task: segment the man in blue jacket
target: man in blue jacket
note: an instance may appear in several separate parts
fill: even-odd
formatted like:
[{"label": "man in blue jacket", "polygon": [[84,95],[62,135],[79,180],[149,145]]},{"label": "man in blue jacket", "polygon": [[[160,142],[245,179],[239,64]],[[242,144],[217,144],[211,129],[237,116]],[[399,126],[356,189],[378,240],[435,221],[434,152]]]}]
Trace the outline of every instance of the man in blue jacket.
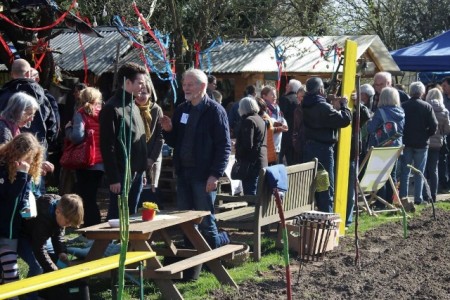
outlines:
[{"label": "man in blue jacket", "polygon": [[199,227],[211,247],[216,248],[221,245],[214,217],[214,204],[218,180],[222,176],[227,165],[231,149],[231,143],[227,115],[223,107],[207,95],[206,91],[208,79],[205,73],[196,69],[190,69],[183,74],[183,90],[185,94],[186,101],[177,107],[172,118],[164,116],[161,121],[166,143],[174,148],[174,164],[177,175],[177,208],[184,210],[202,210],[211,212],[210,216],[204,217]]}]

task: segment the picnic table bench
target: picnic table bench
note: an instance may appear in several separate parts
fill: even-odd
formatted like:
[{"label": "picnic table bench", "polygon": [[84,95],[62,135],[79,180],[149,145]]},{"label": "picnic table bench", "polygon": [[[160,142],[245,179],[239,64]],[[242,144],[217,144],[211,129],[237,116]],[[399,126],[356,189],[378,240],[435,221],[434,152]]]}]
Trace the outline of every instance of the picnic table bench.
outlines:
[{"label": "picnic table bench", "polygon": [[[61,284],[101,273],[119,268],[119,254],[102,258],[50,272],[9,283],[0,285],[0,299],[6,299],[41,290]],[[144,299],[143,291],[142,274],[143,261],[156,256],[156,252],[144,251],[140,251],[138,252],[127,252],[125,263],[127,265],[135,263],[139,263],[139,275],[140,299]]]},{"label": "picnic table bench", "polygon": [[[215,214],[215,216],[218,226],[222,228],[234,228],[242,230],[254,231],[253,243],[253,254],[254,260],[259,261],[261,257],[261,230],[263,226],[276,223],[280,221],[278,211],[274,197],[266,179],[266,169],[261,169],[259,176],[256,196],[236,196],[218,195],[218,200],[225,202],[233,202],[246,201],[250,206],[235,209]],[[305,211],[314,210],[314,203],[315,181],[318,162],[315,158],[313,161],[286,167],[288,176],[288,191],[284,194],[282,206],[284,211],[284,215],[286,219],[292,218]]]}]

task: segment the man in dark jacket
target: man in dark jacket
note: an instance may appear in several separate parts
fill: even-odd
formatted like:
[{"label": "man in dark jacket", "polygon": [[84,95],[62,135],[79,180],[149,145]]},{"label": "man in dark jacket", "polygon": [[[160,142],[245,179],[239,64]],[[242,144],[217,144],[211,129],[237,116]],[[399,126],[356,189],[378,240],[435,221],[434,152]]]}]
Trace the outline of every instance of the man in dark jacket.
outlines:
[{"label": "man in dark jacket", "polygon": [[[131,138],[131,146],[129,156],[131,171],[131,185],[128,197],[129,213],[133,214],[137,212],[137,207],[142,189],[143,175],[147,165],[147,148],[145,130],[139,109],[135,104],[133,100],[133,96],[143,92],[145,88],[146,72],[145,68],[134,63],[127,63],[120,68],[118,74],[119,82],[124,82],[122,87],[110,98],[102,109],[99,116],[100,128],[100,145],[104,166],[105,172],[109,182],[110,194],[110,200],[108,212],[108,219],[118,218],[118,195],[123,191],[125,168],[126,164],[125,159],[125,155],[121,140],[122,136],[126,136],[126,141],[122,141],[127,148],[128,142]],[[123,132],[120,131],[122,120],[124,120]]]},{"label": "man in dark jacket", "polygon": [[45,95],[45,91],[31,76],[31,66],[25,59],[16,59],[11,66],[11,74],[12,80],[6,83],[0,91],[0,111],[2,111],[6,106],[10,97],[15,93],[21,91],[33,96],[37,101],[39,105],[39,109],[36,113],[34,118],[29,128],[24,128],[21,130],[36,134],[38,140],[43,146],[47,147],[47,141],[52,141],[56,139],[58,128],[58,124],[50,103],[48,99]]},{"label": "man in dark jacket", "polygon": [[283,159],[285,156],[287,165],[293,165],[295,162],[295,153],[292,141],[292,134],[294,126],[294,112],[298,104],[297,96],[297,92],[300,88],[302,86],[301,82],[295,79],[291,79],[286,86],[286,94],[280,97],[279,104],[281,110],[288,126],[289,130],[283,133],[282,138],[281,149],[279,155],[279,163],[283,163]]},{"label": "man in dark jacket", "polygon": [[310,161],[316,157],[320,164],[320,168],[325,169],[328,173],[330,185],[328,189],[320,192],[316,192],[316,200],[319,211],[328,212],[333,212],[334,182],[334,146],[338,139],[338,129],[348,126],[351,122],[352,118],[351,112],[347,105],[348,100],[344,98],[340,99],[340,107],[338,111],[330,104],[326,100],[324,96],[325,92],[322,80],[317,77],[312,77],[306,83],[306,94],[302,103],[306,143],[304,156],[305,162]]},{"label": "man in dark jacket", "polygon": [[174,148],[174,163],[177,176],[177,208],[185,210],[203,210],[210,211],[211,215],[204,218],[199,226],[207,241],[212,248],[220,247],[221,243],[214,217],[214,205],[218,180],[222,176],[227,165],[231,149],[231,145],[228,120],[224,108],[205,93],[208,81],[205,73],[196,69],[190,69],[183,74],[183,85],[186,101],[177,107],[172,118],[164,116],[161,121],[166,143]]},{"label": "man in dark jacket", "polygon": [[[425,86],[420,82],[413,82],[410,86],[410,91],[411,99],[402,104],[405,114],[405,124],[403,132],[403,142],[405,146],[401,160],[401,169],[400,198],[407,197],[408,193],[409,178],[411,170],[406,165],[414,163],[415,168],[423,172],[425,168],[429,144],[429,138],[436,133],[438,122],[434,113],[432,106],[421,99],[425,94]],[[414,200],[415,204],[421,204],[423,201],[422,193],[423,187],[423,182],[422,178],[419,174],[415,174],[414,185]]]},{"label": "man in dark jacket", "polygon": [[[59,124],[53,111],[49,99],[46,97],[44,89],[31,77],[32,73],[32,69],[29,63],[23,59],[16,59],[11,66],[11,74],[12,80],[6,83],[0,91],[0,111],[3,111],[12,95],[18,92],[24,92],[35,98],[39,105],[39,109],[35,114],[33,120],[28,128],[24,127],[20,130],[23,132],[29,132],[35,134],[39,142],[47,149],[48,147],[48,142],[55,141],[58,133]],[[45,174],[48,172],[53,172],[54,168],[53,164],[45,160],[42,165],[43,175],[39,184],[33,191],[36,197],[38,197],[45,193]]]}]

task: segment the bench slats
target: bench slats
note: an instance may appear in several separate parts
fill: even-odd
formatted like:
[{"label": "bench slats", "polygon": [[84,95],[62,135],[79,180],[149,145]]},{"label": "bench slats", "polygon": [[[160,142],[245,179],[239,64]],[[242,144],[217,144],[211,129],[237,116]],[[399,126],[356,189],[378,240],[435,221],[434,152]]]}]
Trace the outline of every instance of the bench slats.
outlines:
[{"label": "bench slats", "polygon": [[[0,289],[0,299],[6,299],[51,287],[68,282],[118,268],[119,266],[119,254],[111,256],[88,262],[72,266],[62,269],[28,278],[2,285]],[[126,265],[149,259],[157,255],[155,252],[145,251],[139,251],[137,252],[127,252],[126,260],[125,263]]]},{"label": "bench slats", "polygon": [[243,249],[244,245],[229,244],[224,246],[223,246],[204,253],[199,254],[194,256],[163,267],[156,270],[155,269],[155,273],[170,274],[174,274],[190,268],[209,261],[213,259],[219,258]]}]

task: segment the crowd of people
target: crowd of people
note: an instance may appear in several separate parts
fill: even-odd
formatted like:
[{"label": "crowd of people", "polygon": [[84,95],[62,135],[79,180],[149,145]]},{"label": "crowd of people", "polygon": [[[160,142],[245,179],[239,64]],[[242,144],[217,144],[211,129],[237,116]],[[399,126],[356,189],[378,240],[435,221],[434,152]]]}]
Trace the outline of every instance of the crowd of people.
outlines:
[{"label": "crowd of people", "polygon": [[[254,85],[247,86],[243,98],[229,106],[227,111],[221,104],[221,94],[216,90],[217,79],[197,69],[189,69],[183,74],[182,85],[185,101],[175,107],[172,117],[168,117],[157,104],[156,93],[147,70],[142,66],[132,63],[123,64],[118,71],[119,82],[123,82],[110,99],[104,99],[98,89],[79,84],[74,89],[74,102],[68,104],[69,118],[61,118],[55,98],[39,85],[38,73],[22,58],[12,64],[11,72],[12,80],[6,83],[0,91],[0,216],[0,261],[3,283],[19,279],[17,259],[20,255],[29,266],[29,276],[58,269],[57,260],[67,261],[67,249],[62,241],[65,227],[91,226],[102,222],[96,194],[104,176],[109,190],[108,219],[119,218],[118,198],[125,186],[126,166],[130,167],[130,186],[128,196],[129,213],[135,215],[140,204],[140,196],[144,185],[149,184],[153,192],[157,190],[164,142],[173,148],[173,163],[177,177],[176,208],[184,210],[206,210],[212,212],[199,223],[199,229],[211,247],[216,248],[229,242],[228,237],[218,230],[214,216],[214,206],[219,179],[223,176],[234,146],[237,161],[246,163],[249,167],[242,181],[244,195],[255,195],[260,169],[275,164],[291,165],[318,159],[320,168],[329,174],[329,187],[315,194],[318,211],[333,212],[335,160],[339,129],[355,123],[355,106],[350,110],[347,98],[327,94],[322,78],[310,77],[304,84],[293,78],[287,84],[285,94],[278,99],[275,87],[265,86],[259,92]],[[346,226],[351,223],[355,199],[354,190],[351,186],[355,179],[355,152],[362,158],[370,147],[380,147],[374,133],[386,122],[395,122],[399,135],[388,144],[394,146],[405,145],[403,153],[392,173],[394,179],[400,183],[400,197],[407,197],[410,174],[409,164],[426,173],[431,189],[431,198],[424,197],[422,177],[416,175],[414,198],[416,204],[435,200],[438,189],[449,189],[450,164],[447,136],[450,132],[450,78],[446,78],[442,84],[427,88],[420,82],[412,82],[408,94],[393,87],[391,75],[385,72],[375,74],[373,84],[363,84],[360,89],[360,128],[353,128],[353,135],[360,131],[360,142],[352,144]],[[92,164],[86,168],[61,171],[61,196],[46,193],[44,177],[55,168],[47,159],[49,145],[56,141],[59,130],[72,144],[81,144],[90,134],[94,141]],[[384,199],[392,200],[392,191],[387,188],[380,190]],[[30,215],[33,201],[37,204],[37,216]],[[383,203],[375,203],[381,209]]]}]

